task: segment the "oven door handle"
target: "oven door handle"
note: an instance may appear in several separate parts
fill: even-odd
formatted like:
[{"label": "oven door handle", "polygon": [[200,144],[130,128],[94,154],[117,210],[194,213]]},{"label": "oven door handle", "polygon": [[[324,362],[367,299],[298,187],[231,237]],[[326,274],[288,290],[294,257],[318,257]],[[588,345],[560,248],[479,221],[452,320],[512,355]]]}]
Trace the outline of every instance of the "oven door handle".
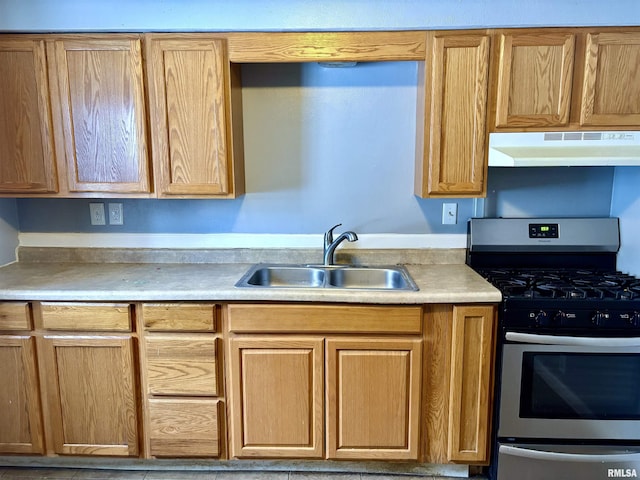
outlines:
[{"label": "oven door handle", "polygon": [[512,342],[531,344],[558,345],[567,346],[583,346],[606,347],[640,347],[640,338],[636,337],[624,338],[611,338],[603,337],[599,338],[546,335],[533,334],[517,332],[506,332],[505,339]]},{"label": "oven door handle", "polygon": [[500,454],[540,460],[574,462],[594,462],[598,463],[605,462],[636,462],[640,461],[640,452],[620,452],[616,453],[607,447],[602,447],[601,453],[582,453],[558,452],[528,448],[524,448],[519,446],[505,445],[500,445],[499,450]]}]

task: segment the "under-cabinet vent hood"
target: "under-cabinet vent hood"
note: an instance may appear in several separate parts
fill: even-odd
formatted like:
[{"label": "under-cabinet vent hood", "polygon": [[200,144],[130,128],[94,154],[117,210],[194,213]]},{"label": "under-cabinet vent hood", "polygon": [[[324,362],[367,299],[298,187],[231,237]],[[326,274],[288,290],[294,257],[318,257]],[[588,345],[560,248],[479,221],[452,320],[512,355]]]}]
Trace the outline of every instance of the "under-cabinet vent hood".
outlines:
[{"label": "under-cabinet vent hood", "polygon": [[587,131],[583,132],[537,132],[515,133],[490,133],[488,164],[491,167],[571,166],[619,166],[640,165],[640,132],[636,131],[629,132],[609,131]]}]

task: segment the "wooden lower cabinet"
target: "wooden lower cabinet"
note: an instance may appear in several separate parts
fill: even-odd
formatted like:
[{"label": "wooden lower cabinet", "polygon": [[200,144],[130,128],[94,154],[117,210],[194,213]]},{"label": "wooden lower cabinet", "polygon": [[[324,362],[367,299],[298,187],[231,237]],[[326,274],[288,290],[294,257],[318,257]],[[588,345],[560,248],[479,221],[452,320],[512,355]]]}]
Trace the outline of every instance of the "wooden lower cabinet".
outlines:
[{"label": "wooden lower cabinet", "polygon": [[375,459],[414,460],[418,457],[420,384],[421,380],[421,339],[350,339],[342,338],[326,340],[327,360],[327,457],[331,459]]},{"label": "wooden lower cabinet", "polygon": [[0,386],[0,449],[1,453],[41,454],[44,447],[38,382],[37,377],[34,339],[29,335],[0,335]]},{"label": "wooden lower cabinet", "polygon": [[226,431],[224,389],[220,388],[221,340],[217,332],[219,306],[212,303],[184,302],[163,302],[159,303],[144,303],[137,306],[138,331],[141,343],[140,359],[141,363],[142,396],[141,400],[144,426],[143,445],[143,455],[147,458],[183,458],[187,457],[226,458]]},{"label": "wooden lower cabinet", "polygon": [[41,381],[45,389],[44,411],[49,425],[53,452],[58,454],[134,456],[138,455],[137,408],[134,379],[133,339],[130,335],[68,335],[47,335],[38,339]]},{"label": "wooden lower cabinet", "polygon": [[316,337],[279,337],[230,339],[231,397],[231,457],[323,458],[323,415],[324,409],[323,372],[324,347],[322,338]]},{"label": "wooden lower cabinet", "polygon": [[422,306],[314,304],[232,304],[227,307],[227,326],[229,330],[228,391],[230,399],[230,456],[240,458],[317,458],[363,460],[418,460],[419,443],[422,331]]},{"label": "wooden lower cabinet", "polygon": [[496,307],[492,305],[431,305],[426,308],[423,372],[424,378],[423,413],[422,461],[432,463],[454,463],[487,464],[490,454],[490,446],[494,355],[495,345],[495,325]]}]

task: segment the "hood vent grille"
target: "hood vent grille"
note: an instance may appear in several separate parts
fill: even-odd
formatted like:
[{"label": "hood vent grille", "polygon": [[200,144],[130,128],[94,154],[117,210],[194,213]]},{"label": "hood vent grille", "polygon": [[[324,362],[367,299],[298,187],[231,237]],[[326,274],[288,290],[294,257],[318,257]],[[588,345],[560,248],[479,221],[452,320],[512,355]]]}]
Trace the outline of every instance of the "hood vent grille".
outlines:
[{"label": "hood vent grille", "polygon": [[494,133],[490,134],[488,166],[493,167],[576,166],[623,166],[640,165],[640,132],[632,131],[625,132],[615,131],[588,131],[584,132],[535,132],[513,133]]}]

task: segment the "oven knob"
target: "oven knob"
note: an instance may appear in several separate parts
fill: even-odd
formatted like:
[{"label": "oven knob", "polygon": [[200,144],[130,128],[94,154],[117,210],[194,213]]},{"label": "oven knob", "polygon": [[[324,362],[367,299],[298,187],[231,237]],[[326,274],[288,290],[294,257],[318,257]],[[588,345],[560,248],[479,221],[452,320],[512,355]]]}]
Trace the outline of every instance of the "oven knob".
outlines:
[{"label": "oven knob", "polygon": [[558,311],[558,313],[554,316],[553,321],[553,325],[558,326],[562,325],[564,320],[568,317],[566,313],[562,311]]},{"label": "oven knob", "polygon": [[549,318],[548,314],[544,311],[540,310],[539,312],[535,314],[533,318],[535,328],[536,327],[542,327],[547,325],[548,323]]},{"label": "oven knob", "polygon": [[609,313],[597,311],[596,312],[592,318],[592,324],[596,326],[603,326],[605,323],[609,318]]}]

